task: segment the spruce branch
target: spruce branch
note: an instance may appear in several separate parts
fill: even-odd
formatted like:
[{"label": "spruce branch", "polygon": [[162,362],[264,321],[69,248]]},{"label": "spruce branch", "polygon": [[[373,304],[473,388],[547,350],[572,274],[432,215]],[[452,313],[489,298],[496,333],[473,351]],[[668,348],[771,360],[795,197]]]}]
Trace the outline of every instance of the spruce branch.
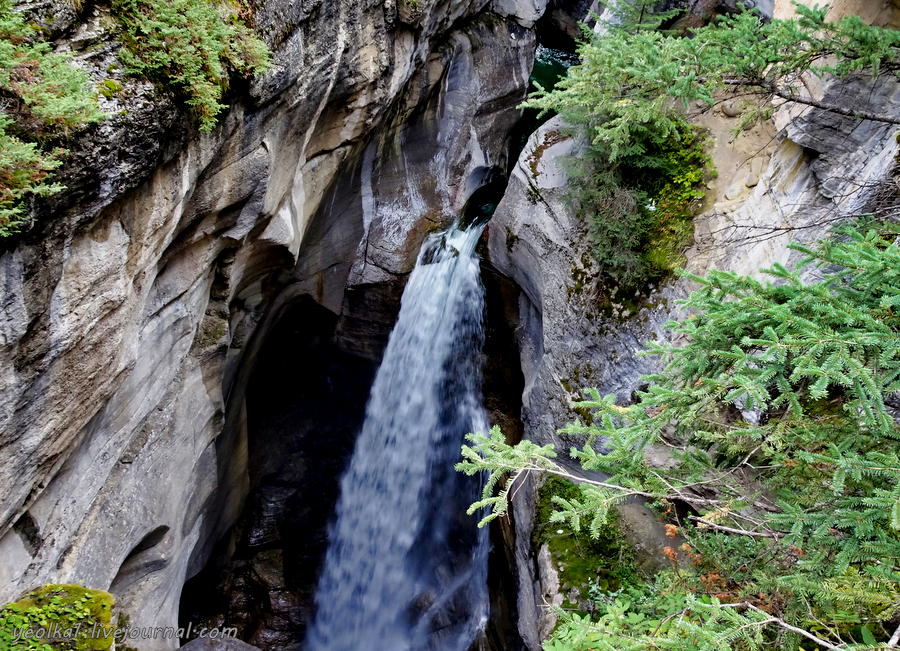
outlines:
[{"label": "spruce branch", "polygon": [[[489,485],[503,473],[543,472],[580,482],[580,496],[552,500],[561,508],[552,521],[569,520],[574,528],[598,521],[624,495],[687,503],[702,512],[686,517],[697,526],[687,530],[692,564],[679,566],[670,586],[683,601],[661,613],[653,611],[653,628],[642,629],[646,607],[624,601],[611,603],[598,624],[571,616],[553,640],[584,640],[597,649],[636,651],[652,648],[715,650],[735,647],[755,651],[775,646],[796,649],[801,638],[831,649],[876,648],[866,623],[890,621],[900,610],[900,431],[884,400],[900,390],[900,322],[890,309],[900,294],[900,248],[890,229],[842,230],[814,247],[795,246],[809,257],[802,265],[820,265],[816,282],[802,282],[799,269],[776,266],[766,272],[773,283],[716,271],[696,280],[699,288],[681,305],[692,316],[668,325],[682,344],[649,343],[647,352],[665,357],[665,369],[642,379],[648,387],[627,407],[591,388],[574,406],[593,414],[591,423],[574,422],[559,432],[581,440],[581,447],[570,450],[584,470],[604,473],[602,480],[563,468],[553,460],[551,446],[507,446],[496,428],[465,453],[473,471],[489,471]],[[651,445],[670,454],[664,468],[648,464]],[[866,644],[845,643],[850,625],[860,626]]]}]

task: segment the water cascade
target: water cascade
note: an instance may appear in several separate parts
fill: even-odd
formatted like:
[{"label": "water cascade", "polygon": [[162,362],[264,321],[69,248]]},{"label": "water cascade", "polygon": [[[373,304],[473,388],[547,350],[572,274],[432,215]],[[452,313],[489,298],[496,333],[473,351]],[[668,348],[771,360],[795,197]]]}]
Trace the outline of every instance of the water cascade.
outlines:
[{"label": "water cascade", "polygon": [[341,495],[316,598],[317,614],[308,631],[306,651],[466,651],[481,630],[488,616],[486,530],[476,531],[475,520],[464,511],[478,493],[477,481],[453,471],[465,433],[488,430],[482,405],[480,356],[484,337],[482,322],[484,300],[474,248],[484,226],[476,224],[463,231],[453,226],[445,233],[431,235],[422,248],[402,297],[401,310],[371,390],[364,423],[348,468],[341,482]]}]

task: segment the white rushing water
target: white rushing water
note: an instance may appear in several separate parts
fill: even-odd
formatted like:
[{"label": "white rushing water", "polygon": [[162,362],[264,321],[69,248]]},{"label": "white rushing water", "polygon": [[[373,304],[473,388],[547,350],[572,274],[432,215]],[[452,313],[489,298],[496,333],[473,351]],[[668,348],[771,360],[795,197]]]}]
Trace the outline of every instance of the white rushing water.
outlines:
[{"label": "white rushing water", "polygon": [[476,531],[474,518],[464,512],[478,494],[478,481],[453,471],[465,433],[488,430],[481,399],[480,355],[484,337],[482,319],[484,300],[474,248],[482,228],[474,227],[463,233],[453,227],[446,233],[428,237],[403,294],[400,313],[372,388],[364,424],[342,483],[336,523],[331,533],[323,572],[316,594],[317,616],[308,629],[306,651],[466,651],[487,620],[487,530]]}]

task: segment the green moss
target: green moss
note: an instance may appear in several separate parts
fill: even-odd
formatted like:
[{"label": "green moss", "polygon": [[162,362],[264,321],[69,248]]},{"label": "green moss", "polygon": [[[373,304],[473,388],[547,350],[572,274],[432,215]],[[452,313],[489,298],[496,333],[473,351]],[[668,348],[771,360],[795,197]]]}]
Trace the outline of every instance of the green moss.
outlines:
[{"label": "green moss", "polygon": [[571,277],[573,281],[573,285],[567,288],[567,294],[570,299],[574,296],[583,293],[585,285],[589,283],[592,279],[593,275],[584,269],[580,268],[577,264],[572,267]]},{"label": "green moss", "polygon": [[530,184],[526,190],[526,197],[531,204],[536,205],[542,198],[540,192],[536,186]]},{"label": "green moss", "polygon": [[594,584],[604,591],[617,591],[625,584],[635,582],[637,575],[637,569],[634,559],[634,552],[618,523],[619,513],[612,509],[608,522],[595,540],[585,529],[575,533],[565,524],[548,522],[556,507],[552,500],[554,494],[569,500],[580,498],[580,492],[576,484],[551,476],[538,491],[537,506],[537,518],[534,534],[535,547],[547,544],[555,566],[562,565],[560,573],[560,584],[565,592],[574,587],[581,592],[582,600],[590,599],[589,588]]},{"label": "green moss", "polygon": [[[653,280],[648,280],[640,286],[616,286],[605,292],[598,292],[592,305],[595,318],[600,320],[598,334],[607,333],[613,333],[619,330],[620,325],[633,318],[646,308],[648,314],[657,307],[668,308],[668,300],[653,293],[654,285]],[[645,322],[647,317],[643,317],[640,322]]]},{"label": "green moss", "polygon": [[222,317],[212,314],[207,314],[201,323],[194,341],[193,350],[202,350],[218,344],[227,335],[227,321]]},{"label": "green moss", "polygon": [[[118,630],[129,630],[131,627],[130,616],[124,612],[120,612],[118,619]],[[115,651],[139,651],[136,648],[124,645],[124,641],[118,641]]]},{"label": "green moss", "polygon": [[572,411],[573,411],[577,414],[584,425],[589,426],[593,424],[593,415],[590,409],[582,407],[572,407]]},{"label": "green moss", "polygon": [[100,85],[98,89],[101,94],[108,99],[112,99],[113,95],[123,90],[123,85],[114,79],[105,79]]},{"label": "green moss", "polygon": [[[0,613],[0,647],[5,651],[109,651],[114,637],[91,633],[103,627],[111,631],[111,621],[114,599],[108,592],[90,589],[76,585],[61,585],[49,584],[30,593],[20,600],[4,607]],[[31,635],[26,637],[30,629]]]},{"label": "green moss", "polygon": [[675,132],[664,138],[644,134],[645,142],[631,154],[612,166],[609,151],[600,146],[590,148],[570,165],[568,191],[577,214],[588,226],[594,245],[592,251],[598,270],[607,286],[638,288],[647,282],[667,278],[674,268],[684,263],[683,251],[693,236],[693,217],[702,209],[706,182],[712,170],[710,157],[704,152],[705,134],[683,122]]}]

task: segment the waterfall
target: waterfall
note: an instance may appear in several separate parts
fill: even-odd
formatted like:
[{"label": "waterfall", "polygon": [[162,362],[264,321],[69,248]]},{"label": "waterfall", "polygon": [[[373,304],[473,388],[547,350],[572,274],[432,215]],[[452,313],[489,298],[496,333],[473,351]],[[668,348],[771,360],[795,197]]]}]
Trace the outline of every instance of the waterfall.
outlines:
[{"label": "waterfall", "polygon": [[445,233],[433,235],[425,242],[402,297],[401,309],[371,390],[364,423],[348,468],[341,482],[341,495],[316,596],[317,613],[307,635],[306,651],[466,651],[487,620],[487,530],[475,530],[475,520],[464,512],[478,494],[477,481],[453,471],[465,433],[488,430],[481,399],[480,356],[484,338],[482,320],[484,301],[474,249],[483,226],[474,226],[463,232],[454,226]]}]

